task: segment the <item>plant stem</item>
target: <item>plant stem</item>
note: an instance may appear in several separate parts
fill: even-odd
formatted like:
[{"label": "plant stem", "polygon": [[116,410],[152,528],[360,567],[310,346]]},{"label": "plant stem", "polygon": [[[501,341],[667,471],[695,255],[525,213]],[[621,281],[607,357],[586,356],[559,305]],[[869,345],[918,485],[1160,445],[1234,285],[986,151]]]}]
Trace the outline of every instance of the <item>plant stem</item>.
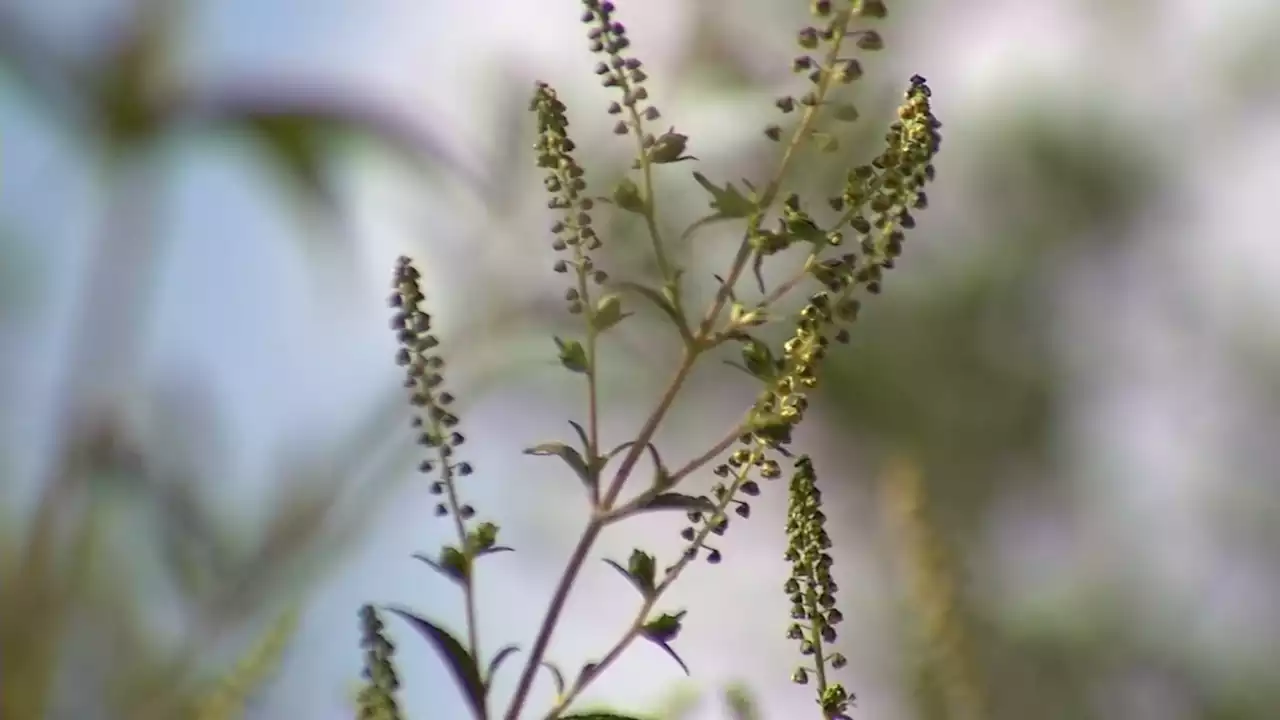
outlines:
[{"label": "plant stem", "polygon": [[[691,555],[685,554],[665,575],[652,594],[645,600],[628,630],[595,666],[590,676],[584,677],[580,676],[573,686],[547,715],[545,720],[553,720],[575,700],[593,679],[600,676],[604,670],[618,658],[641,633],[645,622],[660,598],[674,583],[695,557]],[[747,479],[745,468],[735,479],[728,492],[718,502],[713,516],[723,514],[742,483]],[[704,524],[689,547],[700,548],[712,531],[714,525],[709,522]],[[743,467],[750,468],[752,464],[748,463]]]},{"label": "plant stem", "polygon": [[611,510],[607,516],[608,521],[612,522],[619,518],[624,517],[636,508],[644,505],[661,492],[669,491],[675,487],[685,478],[715,459],[736,442],[745,430],[746,426],[742,424],[736,424],[733,429],[708,450],[671,473],[668,478],[668,483],[661,487],[656,487],[646,491],[629,502],[625,506]]},{"label": "plant stem", "polygon": [[517,720],[530,691],[534,677],[540,665],[568,598],[569,593],[595,541],[606,524],[607,513],[682,387],[699,355],[697,351],[686,348],[681,363],[658,404],[648,418],[625,456],[614,478],[578,542],[561,576],[537,634],[506,715],[506,720]]},{"label": "plant stem", "polygon": [[[831,73],[823,72],[815,92],[817,101],[806,107],[799,124],[790,138],[774,177],[767,187],[748,223],[748,229],[741,242],[729,273],[717,294],[715,301],[703,320],[699,332],[701,336],[709,332],[730,298],[733,289],[754,253],[750,240],[758,231],[761,222],[779,193],[786,176],[802,140],[808,136],[831,84]],[[840,56],[841,45],[848,32],[849,19],[845,19],[824,58],[822,66],[830,70]]]}]

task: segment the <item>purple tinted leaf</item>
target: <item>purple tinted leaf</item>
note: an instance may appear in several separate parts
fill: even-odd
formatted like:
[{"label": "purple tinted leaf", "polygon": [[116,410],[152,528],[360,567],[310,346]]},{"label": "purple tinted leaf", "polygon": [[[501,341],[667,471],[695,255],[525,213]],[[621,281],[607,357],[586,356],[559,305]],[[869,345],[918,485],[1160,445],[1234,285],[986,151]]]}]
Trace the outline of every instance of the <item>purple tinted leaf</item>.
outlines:
[{"label": "purple tinted leaf", "polygon": [[386,608],[404,619],[417,631],[429,640],[445,662],[463,694],[474,716],[477,720],[486,716],[484,701],[486,688],[474,659],[468,651],[449,633],[433,623],[409,611],[395,608]]}]

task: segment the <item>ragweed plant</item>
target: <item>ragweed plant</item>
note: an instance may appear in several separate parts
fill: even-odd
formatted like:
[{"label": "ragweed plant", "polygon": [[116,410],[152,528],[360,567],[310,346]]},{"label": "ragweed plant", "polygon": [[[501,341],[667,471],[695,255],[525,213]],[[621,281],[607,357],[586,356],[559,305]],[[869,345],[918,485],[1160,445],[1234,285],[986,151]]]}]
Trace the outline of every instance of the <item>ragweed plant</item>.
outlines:
[{"label": "ragweed plant", "polygon": [[[834,648],[840,620],[817,473],[809,457],[793,458],[790,447],[832,343],[846,343],[865,296],[878,294],[901,253],[916,210],[924,208],[940,139],[925,79],[913,76],[877,157],[864,164],[850,164],[842,188],[825,199],[826,211],[786,188],[804,152],[845,160],[827,123],[854,122],[859,113],[840,93],[863,74],[856,52],[882,49],[882,36],[869,25],[887,15],[881,0],[812,0],[813,25],[799,30],[793,70],[808,82],[804,92],[775,101],[781,113],[800,115],[789,132],[770,124],[762,134],[782,146],[776,170],[764,183],[717,183],[695,170],[692,179],[709,194],[711,213],[688,226],[683,241],[713,222],[736,221],[744,225],[738,249],[709,306],[696,316],[686,300],[683,270],[672,262],[659,218],[656,188],[659,167],[695,160],[686,135],[664,126],[645,86],[647,75],[611,2],[583,0],[582,17],[601,83],[618,94],[607,110],[618,136],[629,137],[635,148],[634,174],[620,181],[606,197],[592,196],[571,135],[565,105],[547,83],[537,83],[530,106],[537,119],[536,159],[550,197],[555,272],[567,276],[567,312],[583,318],[580,337],[555,339],[560,366],[584,379],[588,400],[583,423],[571,421],[578,443],[547,442],[525,450],[532,455],[559,457],[579,478],[591,503],[590,519],[557,584],[505,710],[495,707],[489,692],[495,671],[523,649],[510,644],[482,663],[473,579],[484,556],[511,549],[498,544],[498,526],[479,519],[463,493],[473,466],[457,457],[464,440],[444,379],[444,362],[414,262],[401,257],[393,278],[394,331],[427,457],[419,469],[434,476],[429,489],[439,500],[434,512],[453,523],[457,541],[422,559],[458,585],[465,598],[465,632],[461,637],[407,610],[392,608],[441,651],[475,718],[608,718],[622,715],[570,714],[572,703],[638,639],[657,644],[685,667],[673,648],[687,611],[663,607],[664,595],[696,558],[720,562],[719,542],[732,520],[751,516],[750,500],[791,465],[786,553],[792,577],[778,580],[793,604],[787,635],[798,641],[802,662],[792,679],[813,684],[820,718],[846,718],[854,697],[832,674],[847,662]],[[623,562],[605,560],[637,589],[641,599],[632,623],[603,656],[570,679],[545,657],[571,591],[602,531],[639,513],[664,510],[686,513],[683,554],[667,566],[640,548]],[[624,297],[652,303],[670,321],[683,343],[673,376],[635,436],[616,446],[604,441],[599,428],[599,345],[609,331],[630,317]],[[742,369],[758,386],[758,396],[742,418],[699,456],[670,469],[652,440],[695,366],[725,347],[738,347]],[[596,231],[595,214],[602,204],[642,217],[662,283],[657,287],[609,277],[593,256],[606,240]],[[397,682],[376,609],[362,609],[368,663],[360,717],[400,718],[393,695]],[[535,711],[526,705],[535,676],[545,668],[557,686],[554,707]],[[803,260],[770,289],[760,270],[791,247],[805,250]],[[645,487],[622,499],[639,463],[648,454],[655,470]],[[748,269],[754,274],[760,296],[741,300],[737,288]],[[707,469],[715,477],[707,493],[689,491],[690,480]],[[761,333],[768,326],[788,328],[790,337],[774,348]],[[783,298],[807,292],[803,307],[793,314],[780,309]]]}]

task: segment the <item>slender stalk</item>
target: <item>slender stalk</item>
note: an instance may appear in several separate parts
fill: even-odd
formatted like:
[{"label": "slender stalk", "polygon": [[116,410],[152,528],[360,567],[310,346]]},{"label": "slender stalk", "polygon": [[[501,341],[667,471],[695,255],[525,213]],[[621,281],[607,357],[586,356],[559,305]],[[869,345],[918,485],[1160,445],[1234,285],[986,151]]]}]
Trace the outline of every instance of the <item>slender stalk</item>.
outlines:
[{"label": "slender stalk", "polygon": [[529,693],[534,679],[564,608],[573,584],[581,570],[589,553],[605,524],[605,514],[617,497],[644,449],[651,440],[697,360],[698,353],[687,349],[678,368],[657,406],[646,421],[621,464],[609,488],[592,517],[577,544],[560,578],[529,654],[506,715],[506,720],[517,720]]},{"label": "slender stalk", "polygon": [[613,522],[651,501],[654,496],[678,486],[680,482],[718,457],[736,442],[745,430],[745,425],[739,424],[706,451],[671,473],[666,486],[651,488],[621,507],[614,509],[607,514],[607,521]]},{"label": "slender stalk", "polygon": [[[708,333],[723,310],[754,252],[750,239],[758,232],[760,224],[775,200],[789,171],[801,143],[809,134],[831,84],[831,75],[824,72],[815,91],[818,101],[806,107],[798,126],[790,138],[774,177],[767,187],[748,223],[748,229],[741,242],[730,270],[713,303],[703,320],[699,331],[702,336]],[[823,67],[831,68],[840,56],[841,45],[848,34],[848,24],[850,20],[845,19],[824,58]]]},{"label": "slender stalk", "polygon": [[[593,672],[588,676],[579,678],[546,716],[546,720],[552,720],[565,710],[585,689],[592,680],[600,676],[641,634],[644,624],[657,603],[693,560],[693,555],[685,554],[665,575],[652,594],[642,604],[628,630],[595,666]],[[717,502],[714,514],[722,514],[731,502],[740,486],[747,478],[747,469],[752,465],[747,462],[722,499]],[[704,523],[690,545],[693,549],[701,548],[714,527],[712,523]]]},{"label": "slender stalk", "polygon": [[[477,608],[474,573],[474,564],[467,540],[467,529],[459,511],[461,506],[455,486],[453,471],[449,457],[443,452],[442,447],[439,456],[442,479],[446,489],[446,496],[460,547],[466,553],[468,562],[467,571],[463,579],[465,624],[467,628],[469,651],[479,665],[480,659],[479,625]],[[482,706],[482,712],[488,712]]]}]

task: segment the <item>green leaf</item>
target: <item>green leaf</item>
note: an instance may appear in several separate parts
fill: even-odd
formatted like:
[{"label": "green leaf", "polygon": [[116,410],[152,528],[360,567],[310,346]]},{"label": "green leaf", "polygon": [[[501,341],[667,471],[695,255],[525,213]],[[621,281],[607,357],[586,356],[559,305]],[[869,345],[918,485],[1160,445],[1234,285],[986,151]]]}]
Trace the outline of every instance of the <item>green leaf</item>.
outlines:
[{"label": "green leaf", "polygon": [[615,326],[633,313],[623,313],[619,296],[615,294],[608,294],[599,299],[591,318],[592,325],[598,333],[602,333]]},{"label": "green leaf", "polygon": [[483,522],[467,533],[466,547],[473,555],[481,553],[495,546],[499,530],[498,526],[491,522]]},{"label": "green leaf", "polygon": [[472,711],[472,716],[478,720],[486,715],[484,703],[486,688],[475,661],[467,650],[449,633],[433,623],[409,611],[395,608],[385,608],[405,619],[417,631],[428,639],[446,663]]},{"label": "green leaf", "polygon": [[627,568],[623,568],[619,563],[609,559],[604,559],[604,561],[622,575],[647,599],[652,598],[655,588],[655,581],[656,565],[654,557],[636,548],[632,554]]},{"label": "green leaf", "polygon": [[616,205],[624,210],[635,213],[644,214],[648,209],[648,202],[643,196],[635,182],[625,176],[615,187],[610,199]]},{"label": "green leaf", "polygon": [[695,496],[679,493],[669,492],[656,495],[647,502],[630,509],[619,517],[626,517],[643,512],[667,510],[679,510],[687,512],[714,512],[716,508],[715,504],[706,497]]},{"label": "green leaf", "polygon": [[667,316],[674,323],[684,339],[689,343],[693,340],[684,318],[674,304],[660,291],[638,283],[627,281],[618,282],[619,287],[631,290],[639,294],[653,304]]},{"label": "green leaf", "polygon": [[642,626],[641,635],[652,642],[665,643],[672,641],[677,637],[682,627],[682,620],[688,611],[682,610],[675,614],[665,613],[654,619],[647,622]]},{"label": "green leaf", "polygon": [[495,674],[505,660],[520,650],[519,646],[514,644],[509,644],[500,649],[491,661],[490,660],[484,682],[486,696],[491,687]]},{"label": "green leaf", "polygon": [[687,612],[683,610],[675,614],[664,614],[657,618],[646,623],[641,629],[641,636],[662,648],[677,662],[687,675],[691,674],[687,665],[669,645],[678,635],[681,629],[682,620]]},{"label": "green leaf", "polygon": [[556,336],[554,340],[559,350],[559,360],[565,368],[573,372],[587,374],[590,370],[585,349],[579,341],[573,340],[565,341]]},{"label": "green leaf", "polygon": [[758,379],[770,382],[776,378],[777,372],[777,362],[768,346],[753,339],[749,339],[744,342],[741,350],[746,369],[750,374]]},{"label": "green leaf", "polygon": [[456,548],[451,546],[444,546],[441,551],[439,560],[433,559],[421,553],[415,553],[413,557],[429,566],[442,575],[460,584],[465,584],[469,573],[469,562],[464,554]]},{"label": "green leaf", "polygon": [[570,715],[563,715],[559,716],[560,720],[650,720],[633,715],[627,715],[610,712],[590,712],[586,713],[577,713]]},{"label": "green leaf", "polygon": [[749,216],[756,208],[756,203],[741,194],[732,183],[727,183],[725,187],[721,188],[712,183],[700,172],[694,171],[693,175],[695,179],[712,197],[711,208],[717,211],[719,217],[728,218],[741,218]]},{"label": "green leaf", "polygon": [[566,462],[585,485],[590,488],[596,485],[597,478],[587,462],[577,450],[563,443],[557,442],[548,442],[523,450],[524,454],[539,456],[558,456]]},{"label": "green leaf", "polygon": [[656,570],[656,565],[654,557],[636,548],[629,559],[628,570],[630,576],[636,579],[646,589],[651,592],[654,588],[654,582]]}]

